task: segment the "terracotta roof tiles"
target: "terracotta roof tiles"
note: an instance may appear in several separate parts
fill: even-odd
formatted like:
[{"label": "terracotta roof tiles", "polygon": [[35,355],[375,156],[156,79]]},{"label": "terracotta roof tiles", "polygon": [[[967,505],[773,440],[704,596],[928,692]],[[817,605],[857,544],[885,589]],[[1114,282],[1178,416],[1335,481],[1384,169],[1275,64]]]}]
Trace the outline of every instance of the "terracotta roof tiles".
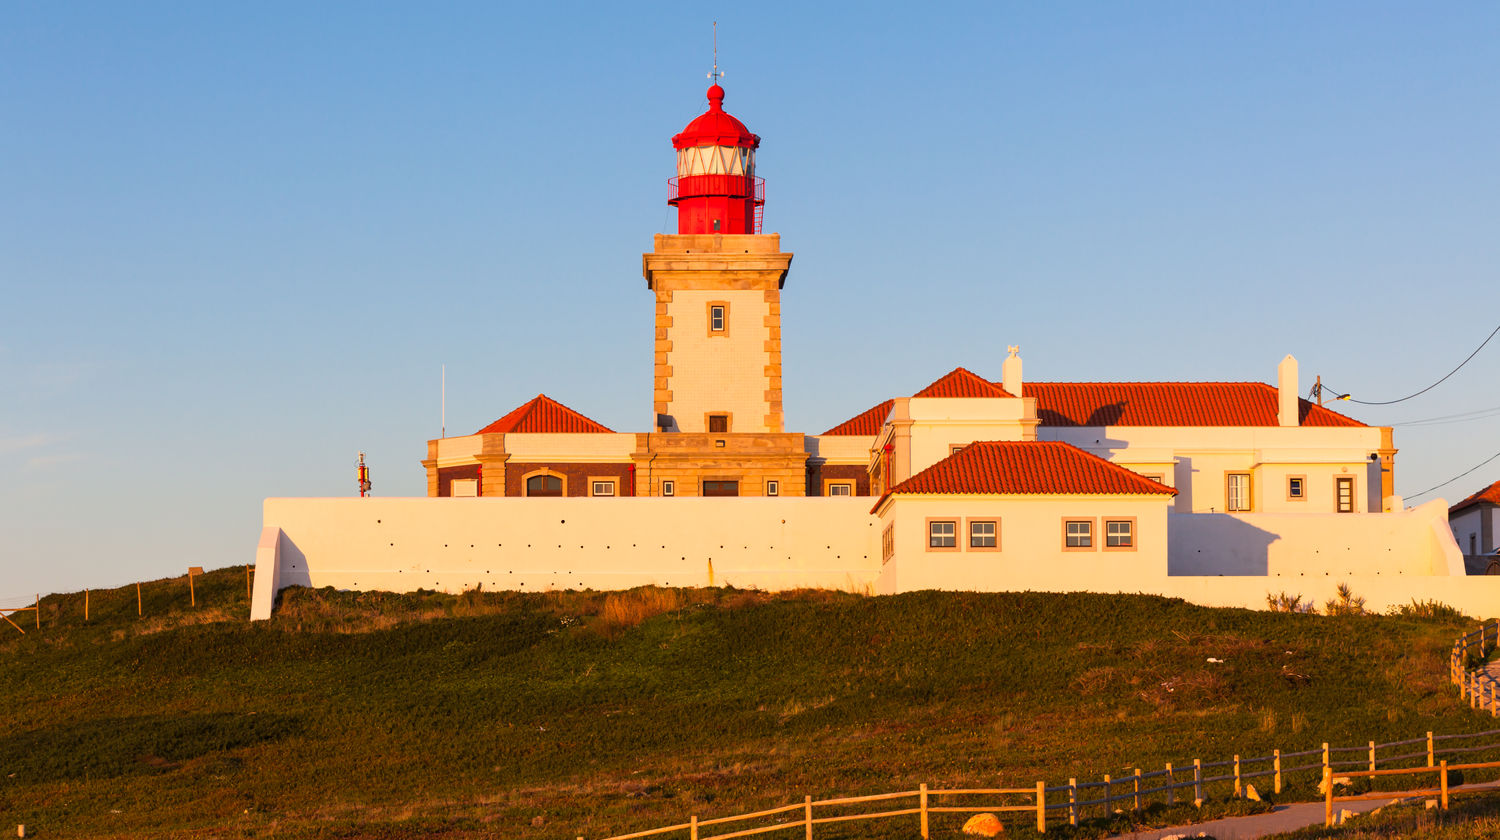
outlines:
[{"label": "terracotta roof tiles", "polygon": [[[1249,382],[1035,383],[1025,383],[1022,393],[1037,400],[1037,414],[1042,426],[1278,426],[1278,389],[1264,383]],[[1361,427],[1365,424],[1300,399],[1300,425],[1318,427]]]},{"label": "terracotta roof tiles", "polygon": [[1449,516],[1483,503],[1500,506],[1500,481],[1497,482],[1475,493],[1449,508]]},{"label": "terracotta roof tiles", "polygon": [[979,441],[966,446],[945,459],[899,483],[886,494],[998,495],[1175,495],[1177,491],[1067,443],[1040,441]]},{"label": "terracotta roof tiles", "polygon": [[476,434],[501,433],[612,433],[611,429],[549,398],[542,393],[480,430]]},{"label": "terracotta roof tiles", "polygon": [[1002,386],[984,379],[962,367],[957,367],[912,396],[919,398],[937,397],[942,398],[1009,398],[1013,396],[1004,390]]}]

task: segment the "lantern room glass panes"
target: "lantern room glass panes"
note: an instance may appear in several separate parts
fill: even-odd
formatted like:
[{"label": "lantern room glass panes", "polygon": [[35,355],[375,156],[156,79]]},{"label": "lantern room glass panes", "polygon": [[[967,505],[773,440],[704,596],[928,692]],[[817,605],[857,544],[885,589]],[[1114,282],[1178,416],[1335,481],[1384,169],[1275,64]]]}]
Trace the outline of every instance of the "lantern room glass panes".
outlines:
[{"label": "lantern room glass panes", "polygon": [[678,150],[677,171],[679,177],[718,174],[753,176],[755,149],[727,146],[697,146]]}]

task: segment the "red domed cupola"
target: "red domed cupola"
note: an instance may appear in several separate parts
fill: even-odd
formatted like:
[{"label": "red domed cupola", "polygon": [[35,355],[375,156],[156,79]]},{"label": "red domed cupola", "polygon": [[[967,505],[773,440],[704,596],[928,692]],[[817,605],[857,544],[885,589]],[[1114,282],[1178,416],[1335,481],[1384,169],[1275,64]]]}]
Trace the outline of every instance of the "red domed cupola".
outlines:
[{"label": "red domed cupola", "polygon": [[715,233],[760,234],[765,182],[754,174],[755,152],[761,139],[751,132],[737,119],[723,110],[724,89],[715,83],[708,90],[709,110],[689,123],[672,141],[677,153],[677,176],[669,180],[669,204],[678,207],[678,234]]}]

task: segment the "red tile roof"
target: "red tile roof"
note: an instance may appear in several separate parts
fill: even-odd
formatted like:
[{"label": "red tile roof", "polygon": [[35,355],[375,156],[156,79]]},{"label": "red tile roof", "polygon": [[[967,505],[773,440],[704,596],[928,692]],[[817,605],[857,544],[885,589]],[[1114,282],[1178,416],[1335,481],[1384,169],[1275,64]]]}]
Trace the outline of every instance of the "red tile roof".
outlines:
[{"label": "red tile roof", "polygon": [[[1030,382],[1024,384],[1023,394],[1037,399],[1037,411],[1041,426],[1278,426],[1278,389],[1264,383],[1250,382],[1060,383]],[[1365,424],[1300,399],[1300,425],[1319,427],[1361,427]]]},{"label": "red tile roof", "polygon": [[480,430],[476,434],[499,433],[613,433],[610,429],[540,393],[536,398],[522,405]]},{"label": "red tile roof", "polygon": [[919,398],[935,397],[944,398],[1008,398],[1013,396],[1004,390],[1002,386],[984,379],[962,367],[958,367],[932,383],[912,396]]},{"label": "red tile roof", "polygon": [[1451,507],[1449,511],[1450,517],[1454,514],[1483,503],[1500,506],[1500,482],[1496,482],[1464,499]]},{"label": "red tile roof", "polygon": [[896,494],[1053,495],[1175,495],[1177,491],[1067,443],[1040,441],[979,441],[966,446],[947,458],[897,484],[876,505],[877,510],[887,497]]},{"label": "red tile roof", "polygon": [[[958,367],[941,377],[913,395],[914,397],[993,398],[1008,398],[1013,396],[1004,390],[999,384],[990,382],[962,367]],[[824,432],[824,435],[874,436],[878,434],[894,404],[894,400],[887,400]]]},{"label": "red tile roof", "polygon": [[894,404],[894,400],[887,400],[824,432],[824,435],[876,436],[880,431]]}]

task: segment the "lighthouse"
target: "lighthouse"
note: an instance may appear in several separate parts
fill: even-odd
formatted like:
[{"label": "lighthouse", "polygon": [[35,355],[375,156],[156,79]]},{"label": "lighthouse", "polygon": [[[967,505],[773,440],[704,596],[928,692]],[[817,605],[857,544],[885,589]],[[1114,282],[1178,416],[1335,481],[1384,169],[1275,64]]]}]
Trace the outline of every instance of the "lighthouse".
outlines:
[{"label": "lighthouse", "polygon": [[677,176],[669,180],[669,204],[678,208],[678,234],[714,233],[760,234],[764,201],[764,180],[755,175],[755,154],[761,139],[723,109],[725,90],[715,83],[707,91],[709,110],[689,123],[672,141],[676,150]]},{"label": "lighthouse", "polygon": [[756,174],[756,156],[762,139],[724,109],[725,89],[715,81],[705,92],[709,107],[672,138],[676,174],[669,179],[668,203],[677,209],[677,233],[657,233],[652,251],[643,255],[643,275],[655,298],[652,435],[643,435],[635,456],[645,495],[803,495],[807,455],[800,435],[786,434],[782,400],[781,295],[793,255],[781,250],[779,234],[761,232],[765,182]]}]

